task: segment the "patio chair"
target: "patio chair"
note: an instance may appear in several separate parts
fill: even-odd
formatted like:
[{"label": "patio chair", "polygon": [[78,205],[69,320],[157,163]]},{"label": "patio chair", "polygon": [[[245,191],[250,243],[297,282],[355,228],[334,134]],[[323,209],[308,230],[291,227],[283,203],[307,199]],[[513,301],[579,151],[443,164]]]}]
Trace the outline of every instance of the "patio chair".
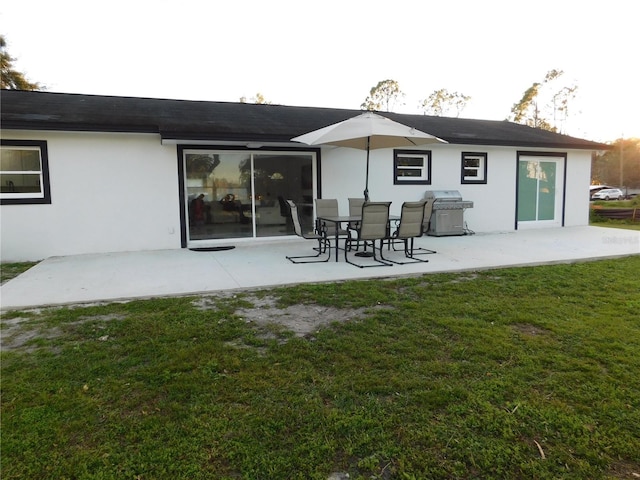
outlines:
[{"label": "patio chair", "polygon": [[290,231],[293,227],[291,218],[290,208],[287,202],[282,195],[277,197],[278,199],[280,210],[280,215],[285,219],[285,223],[287,231]]},{"label": "patio chair", "polygon": [[431,215],[433,211],[433,204],[435,199],[434,198],[430,198],[426,201],[425,206],[424,216],[423,223],[423,231],[425,235],[429,230],[430,226]]},{"label": "patio chair", "polygon": [[[414,239],[423,235],[424,216],[426,201],[420,201],[416,202],[404,202],[402,206],[400,222],[395,231],[384,240],[389,241],[389,246],[394,245],[394,251],[396,243],[403,243],[405,257],[410,261],[398,261],[383,257],[381,252],[381,256],[383,260],[398,264],[403,264],[421,262],[427,262],[427,260],[415,258],[415,255],[429,253],[423,249],[414,249]],[[415,252],[420,250],[420,253]]]},{"label": "patio chair", "polygon": [[[376,257],[376,241],[380,241],[380,251],[382,251],[382,241],[388,237],[389,209],[392,202],[365,202],[362,207],[361,212],[361,220],[356,230],[357,238],[353,238],[349,230],[345,246],[345,261],[360,268],[379,266],[392,266],[392,263],[388,263],[384,259]],[[348,254],[353,244],[358,242],[362,242],[366,245],[371,243],[372,251],[372,259],[377,263],[369,264],[361,264],[351,261]],[[353,255],[361,255],[357,253]]]},{"label": "patio chair", "polygon": [[[288,199],[286,202],[289,208],[291,218],[295,233],[302,238],[310,240],[316,240],[319,244],[313,249],[317,251],[317,255],[297,256],[287,256],[285,257],[293,263],[312,263],[327,262],[330,257],[330,250],[328,247],[328,241],[325,235],[314,232],[305,233],[302,229],[298,209],[294,202]],[[324,252],[328,253],[325,259],[319,258]],[[315,259],[313,260],[305,260],[307,259]]]},{"label": "patio chair", "polygon": [[[315,199],[316,209],[316,233],[319,234],[325,235],[328,241],[330,248],[338,248],[338,245],[331,246],[331,240],[335,239],[336,229],[336,224],[330,223],[325,224],[318,219],[320,217],[335,217],[339,216],[338,202],[337,199]],[[338,227],[338,237],[346,237],[348,234],[347,230]]]},{"label": "patio chair", "polygon": [[[363,198],[348,198],[349,208],[349,216],[357,216],[361,215],[362,210],[362,206],[366,200]],[[357,228],[359,222],[349,222],[346,230],[350,230],[352,233],[357,235]],[[357,242],[355,250],[358,250],[360,242]]]},{"label": "patio chair", "polygon": [[[423,221],[423,236],[429,231],[430,225],[430,220],[432,215],[433,209],[433,204],[436,198],[429,198],[425,204],[424,216]],[[419,251],[424,254],[433,254],[438,253],[434,250],[427,249],[423,248],[420,248]]]}]

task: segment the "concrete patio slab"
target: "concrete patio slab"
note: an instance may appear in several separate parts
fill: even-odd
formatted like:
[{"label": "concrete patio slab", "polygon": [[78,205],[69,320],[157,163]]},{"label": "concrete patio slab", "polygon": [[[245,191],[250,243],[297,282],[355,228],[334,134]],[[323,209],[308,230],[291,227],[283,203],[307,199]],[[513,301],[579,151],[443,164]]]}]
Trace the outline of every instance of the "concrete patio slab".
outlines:
[{"label": "concrete patio slab", "polygon": [[228,290],[249,289],[304,283],[401,276],[592,260],[640,254],[640,231],[585,226],[448,237],[420,237],[415,246],[437,250],[436,254],[428,255],[429,262],[376,268],[358,268],[341,261],[310,264],[292,264],[284,256],[309,254],[314,243],[296,238],[256,243],[239,243],[233,250],[206,252],[199,252],[183,249],[84,255],[48,258],[0,287],[0,309],[5,310],[94,302],[209,293]]}]

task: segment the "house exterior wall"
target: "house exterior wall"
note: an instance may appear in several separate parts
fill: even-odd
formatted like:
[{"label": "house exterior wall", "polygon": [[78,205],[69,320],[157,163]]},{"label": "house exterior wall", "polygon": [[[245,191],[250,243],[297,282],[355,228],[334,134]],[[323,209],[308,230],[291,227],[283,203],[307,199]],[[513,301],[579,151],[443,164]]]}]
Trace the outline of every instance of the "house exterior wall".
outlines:
[{"label": "house exterior wall", "polygon": [[176,146],[162,146],[158,135],[29,131],[23,132],[4,130],[2,136],[6,139],[47,141],[51,192],[51,204],[37,205],[1,205],[0,210],[0,254],[3,262],[37,260],[47,257],[90,253],[180,248],[180,228]]},{"label": "house exterior wall", "polygon": [[[43,140],[47,142],[52,203],[43,205],[0,205],[0,254],[2,262],[38,260],[52,256],[180,248],[180,194],[178,190],[177,145],[162,145],[159,135],[36,131],[5,131],[2,138],[21,140]],[[392,201],[391,214],[399,214],[402,202],[422,199],[426,190],[460,190],[463,199],[474,201],[474,207],[465,211],[464,218],[468,229],[477,233],[513,231],[515,227],[517,148],[448,144],[417,148],[432,151],[431,185],[393,185],[393,150],[371,151],[369,188],[371,200]],[[324,147],[322,151],[321,180],[322,197],[339,199],[340,213],[348,214],[348,197],[362,197],[365,184],[366,152],[347,148]],[[591,152],[522,148],[528,151],[567,153],[565,226],[588,225],[589,198],[588,189],[590,174]],[[487,152],[487,184],[461,184],[461,152]]]},{"label": "house exterior wall", "polygon": [[577,226],[589,224],[589,187],[591,180],[591,151],[569,151],[567,159],[567,185],[565,211],[565,226]]},{"label": "house exterior wall", "polygon": [[[589,208],[588,188],[590,175],[591,151],[569,151],[563,150],[463,145],[429,145],[415,150],[432,150],[431,185],[393,185],[393,155],[391,150],[377,150],[370,153],[369,191],[371,200],[392,201],[391,214],[399,215],[402,202],[421,200],[426,190],[459,190],[464,200],[474,201],[474,208],[465,210],[464,217],[468,229],[477,233],[515,231],[517,151],[521,150],[567,154],[567,168],[565,214],[565,226],[587,225]],[[322,150],[322,197],[344,199],[340,204],[341,213],[347,214],[348,205],[345,198],[363,196],[365,177],[366,152],[344,148],[327,148]],[[487,152],[487,184],[461,184],[462,152]]]}]

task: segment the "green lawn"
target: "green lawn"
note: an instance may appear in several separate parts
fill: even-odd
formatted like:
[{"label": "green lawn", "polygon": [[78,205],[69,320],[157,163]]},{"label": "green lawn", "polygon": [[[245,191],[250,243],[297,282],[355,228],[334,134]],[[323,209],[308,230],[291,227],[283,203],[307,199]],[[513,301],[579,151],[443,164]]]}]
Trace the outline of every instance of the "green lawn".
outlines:
[{"label": "green lawn", "polygon": [[[640,477],[640,255],[613,260],[396,279],[299,286],[216,296],[161,299],[5,313],[2,319],[2,479],[326,479],[334,472],[348,472],[351,479],[628,479]],[[323,320],[335,321],[299,334],[282,324],[307,324]]]},{"label": "green lawn", "polygon": [[37,262],[24,262],[20,263],[6,263],[0,264],[0,284],[4,283],[27,270],[37,264]]}]

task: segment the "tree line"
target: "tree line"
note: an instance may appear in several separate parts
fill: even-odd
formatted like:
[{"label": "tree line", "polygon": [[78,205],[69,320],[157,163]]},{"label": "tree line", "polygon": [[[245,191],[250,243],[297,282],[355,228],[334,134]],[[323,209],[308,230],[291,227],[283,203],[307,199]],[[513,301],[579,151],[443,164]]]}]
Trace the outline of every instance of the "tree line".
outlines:
[{"label": "tree line", "polygon": [[28,81],[24,75],[24,74],[14,69],[13,63],[16,59],[9,55],[6,42],[4,35],[0,35],[0,80],[2,89],[31,90],[40,90],[44,88],[38,83]]},{"label": "tree line", "polygon": [[634,138],[630,139],[619,139],[612,143],[612,148],[608,151],[595,154],[592,159],[592,167],[591,172],[592,184],[597,185],[605,185],[616,186],[623,188],[640,189],[640,139]]},{"label": "tree line", "polygon": [[[548,72],[542,81],[533,83],[523,94],[520,100],[513,105],[507,120],[550,131],[561,133],[568,115],[571,102],[575,97],[578,88],[575,84],[570,86],[559,84],[559,80],[565,72],[555,69]],[[459,92],[449,92],[445,87],[432,92],[428,97],[420,101],[418,107],[426,115],[459,117],[472,97]],[[372,89],[360,107],[366,110],[385,111],[392,111],[404,95],[397,81],[390,79],[378,82]]]}]

